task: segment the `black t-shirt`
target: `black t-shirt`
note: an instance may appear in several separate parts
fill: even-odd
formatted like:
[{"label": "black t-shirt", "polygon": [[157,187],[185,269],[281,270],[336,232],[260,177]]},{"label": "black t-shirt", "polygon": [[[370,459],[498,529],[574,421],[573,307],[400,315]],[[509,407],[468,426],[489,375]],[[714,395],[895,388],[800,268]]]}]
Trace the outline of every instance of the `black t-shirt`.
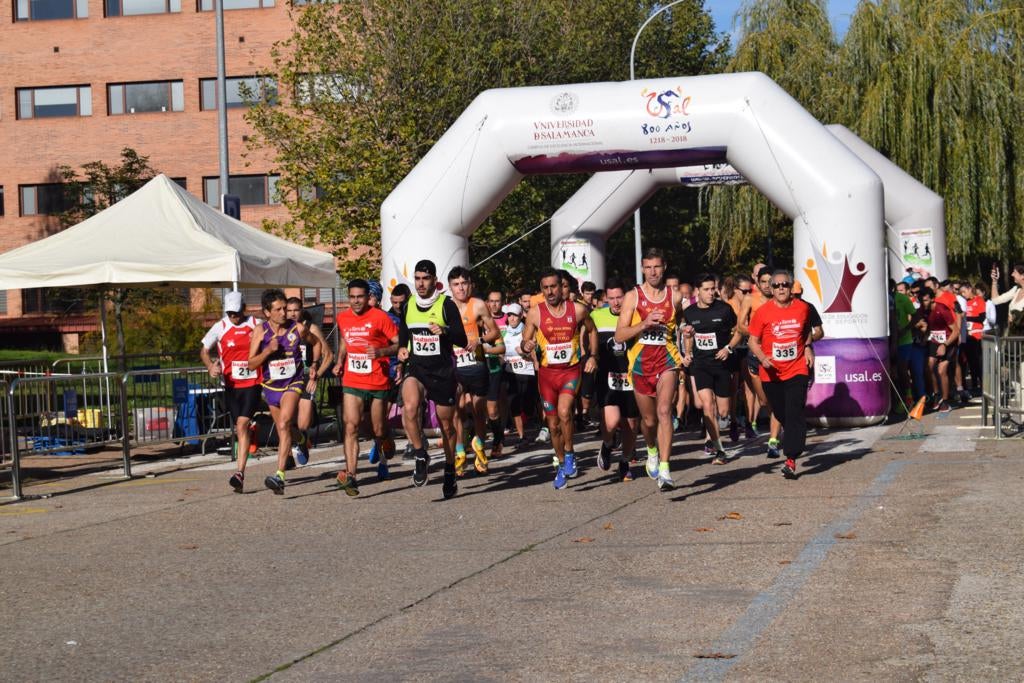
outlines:
[{"label": "black t-shirt", "polygon": [[693,327],[694,333],[692,352],[694,362],[700,364],[714,363],[716,354],[730,342],[737,323],[737,317],[731,306],[717,298],[708,308],[702,308],[699,303],[687,307],[683,312],[684,322]]}]

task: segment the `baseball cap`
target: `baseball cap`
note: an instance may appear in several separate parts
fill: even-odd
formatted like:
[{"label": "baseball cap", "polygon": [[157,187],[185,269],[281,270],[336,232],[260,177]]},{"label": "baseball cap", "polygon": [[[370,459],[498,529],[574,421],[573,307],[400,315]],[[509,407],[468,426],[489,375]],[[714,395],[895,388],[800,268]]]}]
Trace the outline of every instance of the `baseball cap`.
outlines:
[{"label": "baseball cap", "polygon": [[522,316],[523,310],[520,304],[516,303],[512,303],[503,306],[501,310],[506,314],[514,314],[518,316]]},{"label": "baseball cap", "polygon": [[237,313],[244,312],[244,307],[243,298],[241,292],[235,291],[230,291],[224,297],[224,312],[227,313],[235,312]]}]

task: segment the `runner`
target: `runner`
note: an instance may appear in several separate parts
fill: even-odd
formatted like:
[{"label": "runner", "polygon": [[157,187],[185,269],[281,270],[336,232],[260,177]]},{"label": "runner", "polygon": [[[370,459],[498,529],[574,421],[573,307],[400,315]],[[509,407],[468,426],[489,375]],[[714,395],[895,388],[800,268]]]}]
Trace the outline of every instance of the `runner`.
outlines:
[{"label": "runner", "polygon": [[522,308],[517,302],[502,307],[507,319],[507,324],[503,331],[503,341],[506,349],[504,357],[504,382],[509,410],[519,441],[517,448],[523,448],[529,443],[525,436],[526,421],[535,413],[536,408],[537,386],[535,365],[532,357],[523,354],[520,347],[524,330],[524,317]]},{"label": "runner", "polygon": [[468,343],[459,310],[454,301],[437,289],[436,265],[425,258],[416,264],[414,270],[415,297],[405,304],[399,329],[398,359],[406,364],[402,385],[403,421],[407,436],[413,446],[415,463],[412,481],[416,487],[427,483],[430,458],[426,450],[422,426],[424,401],[433,401],[441,431],[445,460],[442,488],[443,497],[450,500],[457,492],[454,455],[455,433],[453,423],[456,401],[457,385],[454,367],[454,346],[465,347]]},{"label": "runner", "polygon": [[[503,451],[505,430],[504,417],[507,412],[507,399],[505,393],[503,365],[503,360],[500,355],[493,353],[488,353],[486,358],[489,374],[489,381],[486,406],[488,425],[492,432],[492,445],[490,459],[501,457]],[[485,303],[501,334],[503,343],[504,331],[507,325],[507,314],[503,309],[504,295],[500,290],[492,289],[488,291]]]},{"label": "runner", "polygon": [[455,448],[455,476],[463,476],[466,459],[463,411],[468,412],[473,420],[474,430],[471,446],[475,454],[474,467],[479,474],[487,474],[489,459],[485,450],[487,399],[490,387],[490,375],[486,355],[499,355],[504,352],[500,332],[485,303],[480,299],[472,296],[472,273],[466,268],[457,265],[448,275],[449,288],[453,299],[459,310],[467,341],[467,345],[455,347],[456,373],[460,390],[458,396],[458,412],[455,422],[456,437]]},{"label": "runner", "polygon": [[[254,330],[261,322],[251,316],[246,316],[243,298],[241,292],[233,291],[224,296],[224,318],[214,324],[203,338],[200,356],[211,377],[223,377],[225,403],[235,426],[237,470],[229,479],[229,484],[236,493],[243,493],[245,468],[252,444],[250,428],[260,400],[260,372],[258,368],[251,371],[248,364],[249,348]],[[208,353],[216,345],[219,361],[214,362]]]},{"label": "runner", "polygon": [[821,321],[813,307],[792,295],[793,275],[787,271],[778,270],[773,273],[770,283],[774,298],[760,307],[751,319],[749,327],[749,347],[751,355],[756,357],[760,363],[759,374],[772,413],[783,426],[783,452],[786,459],[781,473],[787,478],[796,479],[796,460],[803,452],[806,441],[805,405],[810,376],[814,366],[814,357],[811,345],[812,339],[822,337]]},{"label": "runner", "polygon": [[319,344],[318,340],[299,323],[286,319],[286,296],[279,288],[263,291],[262,306],[267,321],[254,330],[249,350],[248,366],[251,371],[262,367],[263,396],[269,407],[275,426],[279,443],[276,474],[266,477],[264,484],[276,494],[284,494],[286,461],[290,457],[300,395],[304,391],[312,392],[319,374],[319,366],[309,367],[309,377],[304,383],[300,343]]},{"label": "runner", "polygon": [[300,322],[318,340],[316,344],[300,344],[304,368],[303,377],[307,380],[303,385],[311,388],[301,393],[296,423],[297,432],[292,449],[292,460],[300,466],[307,464],[309,456],[309,440],[307,431],[312,425],[315,414],[314,400],[317,382],[308,382],[308,372],[311,367],[325,368],[324,373],[329,371],[334,356],[320,327],[313,322],[311,314],[303,309],[302,299],[295,297],[289,297],[286,302],[286,316],[288,320]]},{"label": "runner", "polygon": [[[385,424],[387,436],[379,446],[375,440],[369,455],[369,463],[378,465],[378,477],[385,480],[388,476],[388,462],[395,454],[395,442],[390,422],[391,412],[391,407],[399,403],[399,389],[401,365],[395,355],[389,357],[388,375],[389,379],[389,387],[385,405],[385,414],[387,418]],[[391,306],[386,313],[397,329],[401,319],[401,310],[411,294],[409,287],[403,283],[399,283],[391,290],[389,299]],[[375,281],[370,281],[370,290],[372,294]],[[411,449],[407,445],[407,453],[411,453]]]},{"label": "runner", "polygon": [[957,358],[959,335],[959,321],[955,312],[937,299],[934,291],[927,287],[920,294],[921,308],[926,311],[925,318],[917,323],[920,328],[928,331],[928,368],[935,382],[934,387],[939,395],[933,402],[931,409],[945,413],[950,411],[950,380],[949,363]]},{"label": "runner", "polygon": [[634,454],[639,414],[628,372],[627,345],[614,339],[625,293],[625,287],[619,279],[611,278],[606,283],[605,296],[609,306],[596,309],[591,314],[598,336],[598,358],[595,384],[598,404],[602,410],[602,443],[598,456],[598,467],[605,471],[611,470],[611,456],[615,433],[619,432],[622,448],[618,466],[619,481],[633,481],[633,476],[629,465]]},{"label": "runner", "polygon": [[[545,300],[533,308],[527,315],[521,350],[527,355],[537,351],[539,357],[538,388],[554,452],[558,465],[554,482],[555,489],[565,489],[568,480],[579,473],[573,448],[574,406],[581,375],[580,327],[594,332],[593,324],[584,305],[564,298],[564,283],[557,271],[548,270],[542,273],[539,282]],[[596,335],[591,335],[590,356],[583,369],[592,373],[596,368]]]},{"label": "runner", "polygon": [[[757,418],[761,406],[769,407],[769,437],[767,450],[769,458],[779,458],[781,443],[778,438],[781,426],[768,405],[768,398],[764,390],[759,372],[760,362],[757,355],[751,352],[747,356],[747,372],[742,374],[747,383],[747,430],[745,435],[747,439],[757,438]],[[763,304],[772,299],[771,283],[772,279],[772,270],[763,265],[757,272],[756,288],[744,300],[738,323],[741,334],[749,335],[748,325],[752,317]]]},{"label": "runner", "polygon": [[664,279],[666,264],[662,252],[657,249],[648,249],[640,260],[645,281],[626,294],[618,321],[615,341],[631,344],[628,354],[630,379],[633,386],[647,448],[646,470],[649,477],[656,480],[660,490],[669,491],[674,488],[669,462],[672,443],[672,416],[682,360],[677,343],[677,321],[680,314],[682,295],[667,288]]},{"label": "runner", "polygon": [[[337,478],[340,487],[348,496],[357,496],[359,492],[357,480],[357,462],[359,451],[358,435],[364,412],[364,404],[368,402],[376,450],[382,452],[382,442],[386,439],[387,397],[390,383],[388,375],[389,357],[397,352],[398,328],[386,313],[368,304],[370,286],[366,280],[354,279],[348,283],[349,309],[337,315],[337,327],[339,331],[339,360],[334,373],[340,378],[343,390],[344,444],[346,468],[338,473]],[[386,464],[382,478],[387,478]],[[387,459],[381,458],[382,465]]]},{"label": "runner", "polygon": [[687,324],[685,337],[686,351],[683,362],[690,370],[703,411],[704,422],[709,444],[705,444],[705,451],[715,455],[712,464],[723,465],[739,456],[735,453],[727,454],[722,445],[718,419],[730,415],[731,398],[734,394],[733,373],[736,364],[733,352],[741,337],[737,327],[737,317],[732,306],[716,297],[716,275],[706,274],[697,278],[697,303],[683,310],[683,317]]}]

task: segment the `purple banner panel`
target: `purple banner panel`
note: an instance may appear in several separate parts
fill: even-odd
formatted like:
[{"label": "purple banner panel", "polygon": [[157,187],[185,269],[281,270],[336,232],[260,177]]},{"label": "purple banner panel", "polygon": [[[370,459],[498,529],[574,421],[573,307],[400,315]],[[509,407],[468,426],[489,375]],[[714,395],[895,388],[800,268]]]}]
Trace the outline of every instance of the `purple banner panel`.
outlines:
[{"label": "purple banner panel", "polygon": [[555,155],[542,154],[523,157],[512,162],[516,170],[525,175],[544,174],[594,172],[617,170],[679,167],[722,163],[726,163],[726,147],[705,147],[667,150],[629,151],[610,151],[571,153],[567,152]]},{"label": "purple banner panel", "polygon": [[861,426],[879,423],[887,417],[890,407],[890,380],[888,376],[888,339],[825,339],[814,343],[815,361],[814,382],[808,393],[807,406],[807,422],[829,426]]}]

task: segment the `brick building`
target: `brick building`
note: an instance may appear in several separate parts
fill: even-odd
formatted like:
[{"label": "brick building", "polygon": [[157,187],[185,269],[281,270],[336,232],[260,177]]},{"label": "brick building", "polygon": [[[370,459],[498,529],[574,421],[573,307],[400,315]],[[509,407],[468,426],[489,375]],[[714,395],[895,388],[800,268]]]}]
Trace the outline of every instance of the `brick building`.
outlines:
[{"label": "brick building", "polygon": [[[74,168],[95,160],[117,165],[124,146],[148,157],[151,165],[211,204],[218,204],[218,165],[215,28],[212,0],[0,0],[0,57],[0,140],[5,148],[0,155],[0,253],[52,234],[59,227],[53,215],[61,209],[60,186],[54,184],[56,167],[64,163]],[[242,83],[273,98],[277,85],[254,77],[270,65],[270,47],[291,33],[288,0],[225,0],[225,25],[230,181],[229,191],[242,197],[241,220],[257,227],[264,217],[284,218],[286,211],[274,198],[276,178],[270,154],[247,149]],[[91,329],[96,324],[93,316],[54,316],[41,292],[25,290],[0,293],[0,334],[28,341]],[[314,300],[325,295],[314,290],[305,297]]]}]

